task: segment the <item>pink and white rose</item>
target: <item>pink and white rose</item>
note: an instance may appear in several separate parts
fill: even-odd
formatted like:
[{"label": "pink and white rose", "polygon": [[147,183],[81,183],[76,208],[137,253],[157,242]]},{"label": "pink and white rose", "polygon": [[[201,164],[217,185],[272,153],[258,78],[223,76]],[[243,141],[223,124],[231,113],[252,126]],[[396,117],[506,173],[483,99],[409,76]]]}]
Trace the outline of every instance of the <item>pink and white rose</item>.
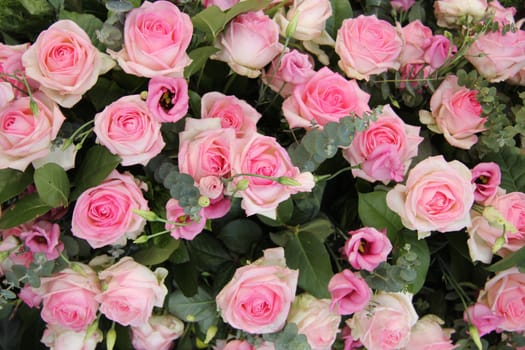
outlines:
[{"label": "pink and white rose", "polygon": [[445,322],[435,315],[428,314],[418,320],[416,324],[411,328],[409,343],[405,346],[404,350],[453,350],[455,347],[450,338],[452,331],[444,329],[440,326]]},{"label": "pink and white rose", "polygon": [[322,36],[325,29],[327,19],[332,15],[331,1],[327,0],[294,0],[285,15],[283,11],[278,12],[274,20],[279,24],[281,35],[285,37],[287,36],[287,29],[291,21],[296,21],[295,30],[291,34],[293,38],[303,41],[309,41],[318,39]]},{"label": "pink and white rose", "polygon": [[477,302],[473,305],[469,306],[464,313],[464,320],[472,324],[477,330],[480,337],[481,337],[499,328],[500,325],[504,320],[502,316],[499,316],[485,304]]},{"label": "pink and white rose", "polygon": [[102,332],[98,329],[88,335],[87,330],[78,331],[78,332],[55,325],[48,324],[41,338],[41,342],[51,350],[95,350],[97,346],[104,338]]},{"label": "pink and white rose", "polygon": [[343,249],[343,255],[347,258],[350,265],[356,269],[363,269],[369,271],[373,271],[380,263],[385,262],[392,249],[392,245],[386,234],[386,229],[378,230],[372,227],[365,227],[349,232],[350,237],[345,243]]},{"label": "pink and white rose", "polygon": [[136,327],[131,327],[131,342],[135,350],[168,350],[172,348],[175,340],[182,336],[184,329],[184,323],[172,315],[152,315],[146,324],[145,323]]},{"label": "pink and white rose", "polygon": [[162,123],[165,122],[169,122],[174,123],[181,119],[187,114],[189,105],[188,84],[184,78],[179,78],[164,76],[155,76],[149,80],[146,104],[155,120]]},{"label": "pink and white rose", "polygon": [[328,286],[328,290],[331,295],[331,302],[330,307],[333,311],[334,307],[339,315],[348,315],[363,310],[369,302],[372,294],[372,291],[364,279],[358,274],[346,269],[341,272],[335,274],[330,280]]},{"label": "pink and white rose", "polygon": [[487,0],[467,0],[463,1],[453,0],[439,0],[434,2],[434,13],[436,17],[438,26],[446,28],[452,28],[458,26],[460,21],[468,16],[472,17],[473,21],[478,21],[485,15],[488,4],[487,5]]},{"label": "pink and white rose", "polygon": [[[0,42],[0,73],[3,73],[11,75],[16,75],[22,79],[25,69],[22,63],[22,56],[31,45],[28,43],[16,45],[7,45]],[[27,88],[23,82],[12,77],[6,76],[2,77],[2,81],[12,87],[12,92],[17,97],[21,97],[25,95],[22,91],[26,91]],[[31,78],[25,77],[32,91],[37,91],[39,84]]]}]

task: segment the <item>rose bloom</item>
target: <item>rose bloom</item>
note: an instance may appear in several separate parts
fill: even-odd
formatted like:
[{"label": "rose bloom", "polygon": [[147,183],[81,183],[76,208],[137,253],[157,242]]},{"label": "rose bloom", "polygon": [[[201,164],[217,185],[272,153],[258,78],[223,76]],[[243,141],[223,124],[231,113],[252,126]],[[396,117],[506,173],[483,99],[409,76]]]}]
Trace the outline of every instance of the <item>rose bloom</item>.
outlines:
[{"label": "rose bloom", "polygon": [[184,333],[184,323],[172,315],[152,315],[146,324],[145,323],[136,327],[131,327],[131,340],[134,350],[168,350],[172,348],[174,344],[174,340],[178,339]]},{"label": "rose bloom", "polygon": [[264,249],[264,257],[251,264],[238,268],[232,278],[217,295],[216,300],[218,308],[224,321],[233,327],[249,333],[263,334],[279,331],[284,325],[289,312],[291,303],[294,300],[298,277],[298,271],[287,268],[284,256],[284,248]]},{"label": "rose bloom", "polygon": [[245,101],[240,99],[235,96],[231,96],[225,95],[219,92],[208,92],[203,95],[201,101],[201,118],[220,118],[222,128],[233,128],[237,137],[242,137],[257,131],[256,125],[261,116],[261,114]]},{"label": "rose bloom", "polygon": [[7,105],[7,104],[13,100],[15,96],[13,87],[10,83],[6,82],[0,82],[0,109]]},{"label": "rose bloom", "polygon": [[283,113],[287,121],[291,128],[300,127],[308,129],[316,127],[322,127],[330,122],[337,122],[341,119],[353,113],[359,116],[370,110],[368,103],[370,95],[359,88],[358,83],[354,80],[348,80],[338,73],[332,71],[327,67],[323,67],[313,75],[310,78],[306,83],[298,85],[294,88],[292,95],[287,98],[282,105]]},{"label": "rose bloom", "polygon": [[17,297],[29,307],[32,308],[39,308],[41,303],[42,303],[42,296],[36,292],[34,288],[27,284],[22,287],[18,293]]},{"label": "rose bloom", "polygon": [[306,293],[297,296],[293,302],[288,317],[288,322],[297,324],[298,334],[304,334],[312,350],[330,350],[333,343],[335,342],[336,336],[339,331],[339,325],[341,321],[341,316],[335,312],[331,311],[329,299],[318,299]]},{"label": "rose bloom", "polygon": [[22,55],[22,61],[27,76],[40,84],[39,89],[50,98],[63,107],[69,108],[76,104],[89,89],[95,85],[99,75],[106,73],[114,66],[114,62],[105,54],[99,52],[83,29],[71,20],[59,20],[38,35],[36,42]]},{"label": "rose bloom", "polygon": [[286,32],[290,22],[296,18],[296,24],[294,32],[291,34],[293,38],[303,41],[315,40],[321,37],[325,29],[326,21],[332,14],[331,2],[328,0],[294,0],[286,15],[284,15],[283,11],[278,12],[274,20],[279,24],[281,34],[284,38],[287,36]]},{"label": "rose bloom", "polygon": [[417,230],[419,239],[429,235],[431,231],[447,232],[456,231],[469,226],[471,223],[469,211],[474,201],[474,192],[475,186],[471,182],[472,175],[469,169],[462,163],[458,161],[447,162],[441,155],[427,158],[416,165],[409,173],[405,185],[398,184],[388,192],[386,199],[388,207],[399,215],[404,226],[412,230]]},{"label": "rose bloom", "polygon": [[425,26],[420,20],[416,20],[409,23],[400,29],[400,34],[404,42],[401,52],[398,59],[402,67],[408,64],[420,64],[425,63],[424,55],[433,35],[431,27]]},{"label": "rose bloom", "polygon": [[472,170],[472,183],[476,184],[476,189],[474,195],[475,201],[483,204],[485,202],[493,198],[496,194],[498,187],[501,182],[501,171],[498,164],[493,162],[483,162],[476,165]]},{"label": "rose bloom", "polygon": [[356,269],[363,269],[368,271],[372,271],[381,263],[386,261],[388,255],[392,249],[392,245],[386,234],[386,228],[380,231],[372,227],[364,227],[357,230],[349,231],[350,238],[345,243],[343,250],[343,255],[346,256],[350,265]]},{"label": "rose bloom", "polygon": [[53,260],[59,257],[64,248],[64,244],[59,241],[60,231],[60,227],[58,224],[41,220],[31,224],[22,225],[24,228],[20,234],[20,238],[23,239],[26,246],[33,253],[44,253],[47,260]]},{"label": "rose bloom", "polygon": [[121,159],[121,164],[124,166],[139,164],[146,165],[150,160],[161,152],[165,145],[160,129],[161,125],[158,121],[154,119],[145,101],[140,98],[140,95],[128,95],[120,98],[104,108],[102,112],[96,114],[94,120],[94,131],[97,136],[97,142],[105,146],[112,153],[118,155]]},{"label": "rose bloom", "polygon": [[403,293],[393,293],[379,292],[373,295],[368,307],[361,311],[355,313],[351,319],[347,320],[347,324],[351,329],[353,339],[359,339],[364,346],[368,349],[392,350],[402,348],[407,345],[410,338],[410,330],[417,322],[418,316],[412,303],[412,295]]},{"label": "rose bloom", "polygon": [[487,305],[478,302],[473,305],[469,306],[464,313],[464,318],[465,322],[472,323],[473,327],[474,325],[478,331],[480,337],[481,337],[497,329],[503,321],[503,317],[496,315]]},{"label": "rose bloom", "polygon": [[363,80],[368,80],[371,75],[377,74],[385,72],[389,69],[398,69],[400,65],[398,58],[401,52],[403,46],[403,42],[400,36],[394,27],[389,23],[383,20],[378,19],[375,15],[371,16],[360,15],[356,18],[349,18],[344,20],[337,34],[335,46],[335,50],[340,58],[338,64],[348,77]]},{"label": "rose bloom", "polygon": [[485,286],[478,298],[478,302],[487,305],[493,312],[496,316],[504,318],[502,322],[497,329],[500,333],[502,331],[515,332],[521,332],[525,331],[525,274],[520,272],[517,267],[499,272],[485,284]]},{"label": "rose bloom", "polygon": [[220,348],[220,350],[254,350],[255,348],[248,342],[244,340],[232,340],[227,343],[224,347]]},{"label": "rose bloom", "polygon": [[272,137],[255,134],[250,137],[236,140],[233,153],[232,170],[232,176],[239,174],[252,174],[276,178],[285,177],[294,180],[297,184],[293,185],[255,176],[242,176],[236,177],[235,184],[242,178],[248,180],[248,187],[238,193],[242,198],[241,206],[245,211],[247,215],[260,214],[275,219],[279,203],[289,198],[292,194],[311,191],[314,186],[313,175],[308,172],[301,173],[299,169],[292,164],[288,152]]},{"label": "rose bloom", "polygon": [[451,332],[450,330],[444,330],[441,326],[444,322],[436,316],[429,314],[419,319],[415,325],[411,329],[409,342],[404,349],[407,350],[450,350],[455,348],[450,338]]},{"label": "rose bloom", "polygon": [[225,29],[215,41],[215,45],[220,51],[210,57],[213,59],[226,62],[235,73],[250,78],[257,78],[261,73],[261,69],[265,67],[275,57],[282,51],[283,45],[279,43],[279,26],[261,11],[257,12],[250,12],[239,15],[229,22]]},{"label": "rose bloom", "polygon": [[414,5],[415,1],[416,0],[391,0],[390,3],[392,7],[398,11],[407,11]]},{"label": "rose bloom", "polygon": [[128,174],[122,174],[114,171],[99,185],[88,189],[81,194],[77,200],[73,213],[71,224],[71,231],[75,237],[85,239],[94,249],[113,244],[124,244],[127,238],[134,239],[141,233],[146,223],[145,219],[134,213],[132,209],[148,210],[148,204],[142,193],[141,188],[132,175]]},{"label": "rose bloom", "polygon": [[188,82],[183,78],[178,78],[163,76],[155,76],[149,81],[147,98],[146,102],[147,106],[154,118],[159,122],[176,122],[184,117],[188,111],[189,100],[188,89]]},{"label": "rose bloom", "polygon": [[430,112],[422,110],[419,114],[421,122],[429,127],[432,131],[443,134],[448,143],[456,147],[464,149],[469,149],[477,142],[478,138],[475,134],[486,130],[484,125],[487,119],[482,117],[482,106],[476,97],[478,92],[458,85],[458,78],[454,75],[448,75],[432,95],[430,102]]},{"label": "rose bloom", "polygon": [[487,7],[487,0],[466,0],[462,1],[454,0],[439,0],[434,2],[434,13],[436,17],[438,26],[446,28],[451,28],[455,27],[459,24],[459,20],[467,16],[471,16],[474,21],[478,21],[485,15]]},{"label": "rose bloom", "polygon": [[357,274],[347,269],[346,269],[341,272],[334,275],[330,280],[328,286],[328,290],[331,295],[331,301],[330,308],[333,309],[337,306],[337,311],[339,315],[349,315],[355,312],[363,310],[370,300],[372,293],[372,291],[364,279]]},{"label": "rose bloom", "polygon": [[434,35],[430,40],[429,44],[425,51],[424,58],[425,62],[432,68],[432,71],[436,70],[442,66],[445,62],[450,57],[457,52],[457,48],[449,39],[442,35]]},{"label": "rose bloom", "polygon": [[98,328],[90,334],[89,339],[87,336],[87,330],[79,331],[77,332],[55,325],[48,324],[41,338],[41,342],[51,350],[95,350],[97,346],[104,338],[102,333]]},{"label": "rose bloom", "polygon": [[46,323],[63,327],[77,332],[85,330],[96,318],[99,304],[95,298],[101,291],[100,284],[95,271],[87,265],[75,262],[75,269],[67,268],[56,273],[49,277],[42,277],[40,287],[34,291],[42,297],[43,305],[41,312],[41,317]]},{"label": "rose bloom", "polygon": [[477,37],[464,56],[476,69],[482,76],[490,82],[500,82],[516,76],[525,66],[525,31],[521,30],[515,32],[509,31],[503,35],[501,31],[492,32],[488,32]]},{"label": "rose bloom", "polygon": [[216,6],[220,8],[223,11],[227,10],[237,4],[241,0],[202,0],[202,5],[205,7]]},{"label": "rose bloom", "polygon": [[497,0],[493,0],[488,3],[487,12],[492,12],[494,15],[494,21],[498,22],[501,28],[501,25],[514,24],[515,22],[514,17],[516,14],[516,8],[512,7],[507,8],[501,5],[501,3]]},{"label": "rose bloom", "polygon": [[[28,43],[17,45],[7,45],[0,42],[0,73],[3,73],[13,75],[15,74],[21,78],[25,72],[25,69],[22,63],[22,56],[31,45]],[[12,91],[16,97],[21,97],[25,95],[22,91],[27,91],[24,82],[8,76],[3,76],[2,80],[4,83],[12,86]],[[26,76],[26,79],[32,91],[37,91],[39,83]]]},{"label": "rose bloom", "polygon": [[398,182],[402,181],[407,170],[412,160],[418,153],[418,145],[422,142],[423,138],[419,136],[419,132],[420,128],[406,124],[403,121],[392,109],[389,105],[385,105],[375,121],[371,121],[367,129],[360,132],[356,132],[350,146],[344,149],[342,153],[352,166],[362,165],[360,169],[352,169],[352,173],[354,177],[359,177],[371,182],[378,181],[382,181],[385,185],[392,180]]},{"label": "rose bloom", "polygon": [[108,50],[111,56],[117,60],[119,65],[126,73],[143,77],[165,76],[182,77],[184,68],[192,62],[186,52],[190,43],[193,31],[193,27],[190,17],[186,14],[181,12],[176,5],[168,1],[158,1],[152,2],[144,1],[140,7],[132,10],[127,14],[124,26],[124,44],[122,50],[118,52]]},{"label": "rose bloom", "polygon": [[99,273],[99,278],[106,287],[103,292],[97,295],[96,299],[100,304],[100,312],[109,319],[125,326],[139,327],[147,323],[152,314],[153,306],[162,307],[167,291],[164,280],[168,272],[165,268],[157,268],[154,272],[142,265],[136,262],[130,257],[124,257],[117,263],[107,268]]},{"label": "rose bloom", "polygon": [[206,218],[204,215],[203,210],[199,213],[200,217],[198,221],[193,221],[189,215],[185,214],[184,209],[181,207],[176,199],[170,198],[166,204],[166,212],[167,220],[171,222],[165,224],[165,229],[169,231],[172,237],[179,239],[192,240],[203,230],[206,223]]},{"label": "rose bloom", "polygon": [[35,116],[31,110],[29,97],[20,97],[10,102],[0,110],[0,169],[10,168],[24,171],[33,160],[44,157],[49,154],[51,143],[56,137],[65,119],[64,116],[57,105],[40,92],[33,93],[33,98],[38,108],[38,114]]}]

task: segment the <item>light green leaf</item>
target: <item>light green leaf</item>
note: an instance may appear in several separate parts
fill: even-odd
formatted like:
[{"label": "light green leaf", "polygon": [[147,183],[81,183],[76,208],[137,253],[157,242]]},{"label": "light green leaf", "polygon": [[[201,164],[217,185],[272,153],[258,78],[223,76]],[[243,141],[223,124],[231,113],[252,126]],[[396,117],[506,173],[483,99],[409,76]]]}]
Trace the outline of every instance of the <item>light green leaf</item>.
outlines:
[{"label": "light green leaf", "polygon": [[41,200],[50,206],[55,208],[58,207],[67,207],[68,203],[68,199],[70,192],[70,183],[66,171],[60,166],[54,163],[48,163],[36,169],[34,173],[34,182]]},{"label": "light green leaf", "polygon": [[499,152],[490,153],[486,157],[482,158],[484,162],[495,162],[500,166],[502,178],[501,181],[501,186],[509,192],[525,192],[525,155],[520,153],[515,148],[505,147]]},{"label": "light green leaf", "polygon": [[[423,287],[430,263],[430,252],[426,240],[417,238],[417,233],[412,231],[404,230],[399,233],[398,238],[397,246],[402,247],[406,244],[410,244],[410,252],[415,253],[417,256],[416,262],[418,264],[414,266],[417,276],[413,283],[408,286],[409,292],[415,294]],[[399,255],[394,257],[397,259]]]},{"label": "light green leaf", "polygon": [[150,266],[159,264],[167,260],[175,250],[177,250],[180,245],[180,241],[172,238],[168,234],[167,237],[162,237],[165,238],[161,240],[160,244],[152,244],[144,248],[143,248],[133,255],[134,259],[141,264]]},{"label": "light green leaf", "polygon": [[195,49],[188,54],[192,60],[191,64],[186,67],[184,71],[184,76],[187,80],[194,74],[200,71],[205,65],[211,55],[220,50],[213,46],[206,46]]},{"label": "light green leaf", "polygon": [[169,296],[168,307],[169,312],[186,322],[197,322],[208,318],[212,318],[217,315],[215,299],[211,296],[203,289],[199,287],[197,294],[191,297],[187,297],[179,290],[176,291]]},{"label": "light green leaf", "polygon": [[32,220],[44,214],[53,208],[42,201],[37,193],[33,193],[22,198],[4,212],[3,211],[2,216],[0,219],[0,229],[6,229],[11,228]]},{"label": "light green leaf", "polygon": [[386,203],[386,198],[387,192],[383,191],[374,191],[376,192],[364,193],[358,193],[358,211],[359,217],[364,225],[378,229],[387,229],[387,234],[391,241],[395,241],[395,234],[403,228],[400,217],[395,213],[389,209]]},{"label": "light green leaf", "polygon": [[485,268],[489,271],[494,272],[498,272],[509,269],[516,266],[525,267],[525,247],[523,247],[518,250],[508,255],[504,258],[497,262]]},{"label": "light green leaf", "polygon": [[20,193],[32,182],[32,178],[29,174],[13,169],[6,168],[8,169],[0,169],[0,204]]},{"label": "light green leaf", "polygon": [[198,29],[202,31],[207,35],[210,40],[213,40],[219,33],[223,29],[227,22],[226,20],[226,16],[218,7],[214,6],[210,6],[191,18],[194,28]]},{"label": "light green leaf", "polygon": [[226,11],[226,21],[228,22],[239,15],[243,13],[260,10],[266,8],[266,6],[270,4],[272,0],[249,0],[243,1],[238,3],[230,9]]}]

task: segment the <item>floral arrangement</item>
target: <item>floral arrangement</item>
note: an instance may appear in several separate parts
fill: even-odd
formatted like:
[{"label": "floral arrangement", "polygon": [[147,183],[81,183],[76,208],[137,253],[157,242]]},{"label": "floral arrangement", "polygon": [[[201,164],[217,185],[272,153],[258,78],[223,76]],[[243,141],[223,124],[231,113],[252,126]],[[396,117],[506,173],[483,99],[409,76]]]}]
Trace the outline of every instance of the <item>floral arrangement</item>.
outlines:
[{"label": "floral arrangement", "polygon": [[0,14],[0,349],[270,350],[301,349],[441,350],[448,349],[525,349],[525,33],[522,29],[523,1],[483,0],[201,0],[156,1],[126,0],[2,0]]}]

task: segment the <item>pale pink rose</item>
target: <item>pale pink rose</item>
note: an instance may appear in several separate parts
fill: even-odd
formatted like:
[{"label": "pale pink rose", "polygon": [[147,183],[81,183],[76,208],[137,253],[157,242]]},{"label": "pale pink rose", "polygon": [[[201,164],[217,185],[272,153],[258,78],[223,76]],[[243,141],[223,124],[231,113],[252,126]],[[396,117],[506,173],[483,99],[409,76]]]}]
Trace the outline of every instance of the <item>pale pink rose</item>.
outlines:
[{"label": "pale pink rose", "polygon": [[415,1],[416,0],[391,0],[390,3],[392,7],[398,11],[407,11],[414,5]]},{"label": "pale pink rose", "polygon": [[399,215],[404,226],[412,230],[417,230],[419,238],[426,237],[432,231],[447,232],[460,230],[471,225],[470,210],[474,201],[474,195],[475,185],[471,183],[472,176],[470,170],[462,163],[456,160],[448,162],[441,156],[427,157],[410,170],[405,185],[398,184],[388,192],[386,199],[388,207]]},{"label": "pale pink rose", "polygon": [[76,332],[72,330],[55,325],[48,324],[41,338],[41,342],[51,350],[95,350],[97,346],[104,338],[102,332],[98,329],[97,329],[87,337],[87,330],[84,330]]},{"label": "pale pink rose", "polygon": [[457,48],[449,39],[442,35],[434,35],[430,40],[428,47],[425,49],[424,58],[425,62],[432,68],[432,71],[436,70],[442,66],[445,62],[450,57],[457,52]]},{"label": "pale pink rose", "polygon": [[431,130],[443,134],[448,143],[456,147],[464,149],[470,149],[478,140],[476,133],[486,130],[484,125],[487,119],[482,116],[482,107],[477,98],[478,91],[469,89],[459,85],[457,76],[449,74],[432,95],[430,102],[430,112],[424,111],[420,111],[420,119],[422,123],[427,124]]},{"label": "pale pink rose", "polygon": [[463,319],[467,322],[472,324],[476,328],[478,332],[480,337],[481,337],[497,329],[503,321],[503,317],[496,315],[487,305],[478,302],[470,306],[465,310]]},{"label": "pale pink rose", "polygon": [[465,18],[466,16],[470,16],[475,21],[480,20],[485,14],[488,5],[486,0],[438,0],[434,2],[434,13],[436,17],[438,26],[447,28],[451,28],[455,27],[459,24],[460,20]]},{"label": "pale pink rose", "polygon": [[501,31],[492,32],[488,32],[477,37],[477,38],[466,53],[465,57],[476,69],[482,76],[490,82],[500,82],[515,76],[525,67],[525,31],[521,30],[515,32],[509,31],[503,35]]},{"label": "pale pink rose", "polygon": [[427,48],[428,47],[433,35],[431,28],[425,25],[419,20],[415,20],[402,27],[400,31],[400,34],[404,42],[399,58],[400,66],[404,66],[407,64],[420,64],[425,63],[424,55]]},{"label": "pale pink rose", "polygon": [[339,325],[341,321],[341,316],[330,309],[330,299],[318,299],[307,293],[304,293],[297,296],[293,302],[288,317],[287,322],[296,324],[298,329],[298,333],[305,335],[312,350],[330,350],[332,345],[335,341],[339,329]]},{"label": "pale pink rose", "polygon": [[512,268],[498,273],[486,283],[484,288],[478,298],[478,302],[485,304],[493,311],[496,316],[504,318],[502,322],[498,327],[497,331],[522,332],[525,330],[525,274],[520,272],[516,266]]},{"label": "pale pink rose", "polygon": [[59,240],[60,232],[60,225],[46,221],[38,221],[34,223],[26,225],[22,225],[24,228],[20,234],[20,238],[23,239],[26,246],[33,253],[43,253],[48,260],[53,260],[59,257],[64,248],[64,244]]},{"label": "pale pink rose", "polygon": [[184,328],[183,322],[171,315],[152,315],[148,321],[148,322],[135,327],[131,327],[131,341],[135,350],[168,350],[173,348],[174,342],[177,339],[183,334]]},{"label": "pale pink rose", "polygon": [[33,93],[33,98],[38,108],[38,114],[35,116],[31,110],[29,97],[21,97],[10,102],[0,110],[0,169],[11,168],[24,171],[29,164],[34,160],[44,157],[49,154],[51,143],[56,137],[65,119],[64,116],[57,105],[40,92]]},{"label": "pale pink rose", "polygon": [[76,104],[89,89],[94,86],[98,79],[98,76],[107,72],[114,66],[114,62],[105,54],[99,52],[83,29],[71,20],[59,20],[38,35],[36,42],[22,55],[22,61],[27,76],[40,84],[39,89],[50,98],[63,107],[69,108]]},{"label": "pale pink rose", "polygon": [[337,122],[341,119],[353,113],[359,116],[370,110],[368,103],[370,95],[361,89],[355,80],[348,80],[338,73],[332,71],[327,67],[323,67],[313,75],[310,78],[306,83],[298,85],[294,88],[292,95],[285,100],[282,107],[284,116],[291,128],[300,127],[308,129],[318,127],[322,127],[330,122]]},{"label": "pale pink rose", "polygon": [[228,10],[229,9],[238,3],[239,3],[240,0],[202,0],[202,5],[205,7],[215,6],[219,7],[222,11]]},{"label": "pale pink rose", "polygon": [[498,22],[500,25],[515,24],[514,16],[516,15],[516,10],[514,7],[510,7],[506,8],[507,7],[502,6],[498,0],[492,0],[488,3],[487,12],[494,13],[494,21]]},{"label": "pale pink rose", "polygon": [[119,52],[108,50],[111,56],[116,59],[119,65],[126,73],[143,77],[165,76],[176,77],[182,77],[184,68],[192,62],[186,52],[192,37],[193,27],[190,17],[186,14],[181,12],[176,5],[168,1],[157,1],[153,2],[145,1],[140,7],[132,10],[127,14],[124,26],[124,46]]},{"label": "pale pink rose", "polygon": [[354,177],[360,177],[368,181],[382,181],[385,185],[392,180],[399,182],[403,180],[405,174],[409,167],[412,160],[418,153],[418,145],[422,142],[423,138],[419,136],[419,132],[420,128],[406,124],[392,109],[389,105],[385,105],[375,121],[371,121],[367,129],[360,132],[356,132],[350,146],[344,149],[342,153],[352,166],[362,165],[360,169],[356,168],[351,170]]},{"label": "pale pink rose", "polygon": [[255,348],[248,342],[244,340],[231,340],[220,350],[254,350]]},{"label": "pale pink rose", "polygon": [[372,293],[372,291],[364,279],[357,274],[347,269],[346,269],[341,272],[334,275],[330,280],[328,286],[328,290],[331,295],[331,309],[337,308],[338,315],[349,315],[355,312],[363,310],[370,300]]},{"label": "pale pink rose", "polygon": [[170,198],[166,204],[166,212],[167,220],[171,222],[165,224],[165,229],[169,231],[172,237],[179,239],[192,240],[203,230],[206,223],[206,218],[204,215],[203,210],[200,211],[198,221],[192,220],[190,215],[186,214],[176,199]]},{"label": "pale pink rose", "polygon": [[8,104],[9,102],[13,100],[15,96],[14,91],[14,90],[11,84],[7,82],[0,82],[0,108],[2,108]]},{"label": "pale pink rose", "polygon": [[450,350],[455,348],[455,347],[450,338],[451,331],[443,329],[441,326],[444,322],[436,316],[428,314],[419,319],[415,325],[411,328],[409,343],[405,346],[404,350]]},{"label": "pale pink rose", "polygon": [[141,187],[131,174],[122,174],[114,171],[99,185],[88,189],[81,194],[76,202],[71,223],[71,231],[75,237],[85,239],[94,249],[113,244],[124,244],[127,238],[134,239],[141,233],[146,223],[145,219],[134,213],[132,209],[148,210],[148,204],[141,191]]},{"label": "pale pink rose", "polygon": [[283,50],[283,45],[279,43],[279,26],[261,11],[257,12],[250,12],[239,15],[233,19],[215,41],[215,45],[220,51],[210,57],[214,59],[226,62],[234,72],[240,75],[255,78],[261,74],[261,69],[265,67],[275,57]]},{"label": "pale pink rose", "polygon": [[344,20],[337,34],[335,46],[335,50],[340,58],[338,64],[348,77],[363,80],[368,80],[371,75],[382,73],[390,69],[397,69],[400,67],[399,56],[403,46],[403,42],[395,27],[383,20],[378,19],[375,15],[369,16],[361,15],[355,18],[349,18]]},{"label": "pale pink rose", "polygon": [[63,327],[77,332],[85,330],[96,318],[99,304],[95,298],[101,292],[100,285],[96,272],[87,265],[75,262],[75,269],[71,268],[67,268],[49,277],[42,277],[40,287],[34,291],[42,297],[43,305],[41,312],[41,317],[46,323]]},{"label": "pale pink rose", "polygon": [[[293,194],[300,192],[310,192],[314,185],[312,173],[301,173],[299,169],[293,165],[287,152],[273,137],[254,134],[250,137],[236,140],[233,153],[232,174],[235,178],[234,183],[242,179],[248,180],[248,187],[238,193],[242,198],[241,206],[245,211],[247,215],[259,214],[276,219],[276,209],[279,203],[287,199]],[[275,181],[281,177],[290,178],[298,182],[300,186],[289,185],[285,180]],[[239,174],[253,174],[256,176],[236,176]],[[257,175],[274,178],[274,179],[257,177]]]},{"label": "pale pink rose", "polygon": [[276,332],[283,328],[293,300],[294,300],[298,277],[298,271],[286,267],[284,256],[284,248],[264,249],[264,257],[251,264],[238,268],[232,278],[217,295],[216,300],[218,308],[224,321],[233,327],[247,332],[260,334]]},{"label": "pale pink rose", "polygon": [[223,194],[224,188],[224,183],[222,182],[220,177],[214,176],[206,176],[201,178],[198,185],[201,195],[205,196],[211,199],[215,199],[219,197]]},{"label": "pale pink rose", "polygon": [[476,184],[476,189],[474,193],[474,197],[476,202],[483,203],[493,198],[496,194],[499,186],[501,182],[501,171],[498,164],[493,162],[483,162],[478,164],[471,170],[472,174],[472,183]]},{"label": "pale pink rose", "polygon": [[42,296],[38,293],[36,293],[34,288],[29,285],[25,285],[25,286],[21,288],[18,294],[18,298],[25,303],[28,307],[33,308],[39,308],[41,303],[42,303]]},{"label": "pale pink rose", "polygon": [[[17,45],[7,45],[0,42],[0,73],[4,73],[12,75],[16,75],[21,78],[25,77],[32,92],[38,89],[39,84],[32,79],[25,76],[25,69],[22,63],[22,56],[31,45],[28,43]],[[12,77],[5,76],[1,79],[9,84],[14,88],[12,90],[16,97],[20,97],[28,95],[22,91],[27,91],[27,88],[23,82]]]},{"label": "pale pink rose", "polygon": [[126,166],[138,164],[146,165],[150,160],[161,152],[165,145],[160,129],[162,124],[159,121],[155,120],[146,103],[141,99],[140,95],[130,95],[122,97],[105,107],[103,111],[95,115],[94,122],[94,131],[97,136],[97,142],[105,146],[112,153],[120,157],[122,166]]},{"label": "pale pink rose", "polygon": [[151,316],[153,307],[162,307],[167,291],[164,280],[168,272],[163,268],[157,268],[154,272],[142,265],[136,262],[130,257],[124,257],[117,263],[107,268],[99,273],[99,278],[106,287],[103,292],[97,295],[96,299],[100,304],[100,312],[106,316],[107,318],[124,326],[129,326],[138,327],[146,323]]},{"label": "pale pink rose", "polygon": [[245,101],[234,96],[230,96],[217,92],[208,92],[203,95],[201,101],[201,118],[219,118],[221,121],[221,128],[233,128],[237,137],[242,137],[257,131],[256,125],[261,116],[261,114]]},{"label": "pale pink rose", "polygon": [[364,346],[368,349],[392,350],[402,348],[408,343],[410,336],[410,330],[417,322],[418,316],[412,303],[412,295],[403,293],[393,293],[379,292],[373,295],[368,307],[354,314],[352,318],[346,322],[351,329],[353,339],[359,339]]},{"label": "pale pink rose", "polygon": [[159,122],[176,122],[184,117],[188,111],[189,102],[188,87],[187,81],[183,78],[179,78],[163,76],[154,76],[149,82],[146,103],[153,117]]},{"label": "pale pink rose", "polygon": [[327,20],[332,14],[331,2],[328,0],[294,0],[286,15],[281,11],[275,17],[275,21],[279,24],[281,33],[282,36],[286,37],[286,30],[290,22],[295,20],[296,22],[295,30],[292,34],[293,38],[303,41],[307,41],[319,39],[323,34]]},{"label": "pale pink rose", "polygon": [[363,269],[368,271],[372,271],[381,263],[386,261],[388,255],[392,249],[392,245],[386,234],[386,228],[380,231],[372,227],[364,227],[357,230],[349,231],[350,238],[345,243],[343,250],[343,254],[348,260],[351,266],[357,269]]}]

